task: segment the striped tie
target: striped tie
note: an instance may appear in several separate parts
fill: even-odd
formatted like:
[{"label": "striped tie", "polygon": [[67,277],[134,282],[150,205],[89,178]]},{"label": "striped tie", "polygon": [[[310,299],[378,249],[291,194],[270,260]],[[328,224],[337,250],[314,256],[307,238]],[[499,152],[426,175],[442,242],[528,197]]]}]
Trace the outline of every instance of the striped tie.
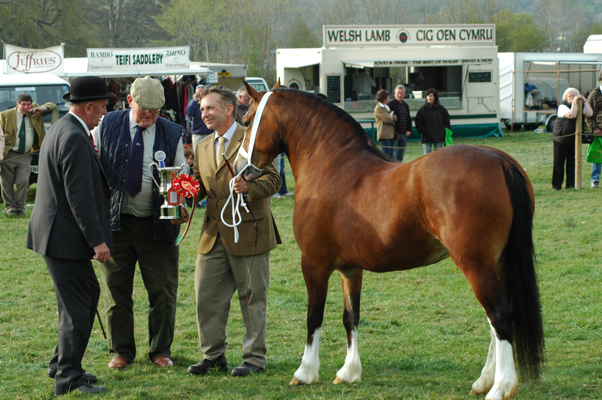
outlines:
[{"label": "striped tie", "polygon": [[216,161],[217,169],[218,169],[224,164],[224,160],[222,156],[223,153],[225,153],[225,138],[219,135],[218,140],[219,144],[218,147],[218,151],[216,157]]}]

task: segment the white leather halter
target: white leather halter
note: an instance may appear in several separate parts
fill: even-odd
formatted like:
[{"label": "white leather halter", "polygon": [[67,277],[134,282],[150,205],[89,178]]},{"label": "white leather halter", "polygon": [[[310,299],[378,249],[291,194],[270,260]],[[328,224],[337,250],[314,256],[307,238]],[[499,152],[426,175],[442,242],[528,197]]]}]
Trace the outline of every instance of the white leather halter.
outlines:
[{"label": "white leather halter", "polygon": [[[230,194],[227,201],[224,206],[221,213],[221,219],[224,224],[229,227],[234,228],[235,238],[235,243],[238,243],[239,239],[239,233],[237,227],[243,221],[240,212],[240,207],[245,208],[249,212],[243,195],[239,193],[235,202],[234,199],[235,191],[234,190],[235,176],[229,181]],[[241,175],[247,168],[252,167],[259,171],[262,171],[254,165],[251,160],[258,130],[266,103],[272,92],[270,91],[265,94],[261,100],[255,114],[249,142],[249,149],[246,151],[242,145],[239,149],[236,160],[240,157],[246,161],[246,165],[240,169],[237,175]],[[227,206],[231,201],[232,217],[233,224],[228,224],[224,218],[224,212]],[[247,133],[245,131],[245,139]]]}]

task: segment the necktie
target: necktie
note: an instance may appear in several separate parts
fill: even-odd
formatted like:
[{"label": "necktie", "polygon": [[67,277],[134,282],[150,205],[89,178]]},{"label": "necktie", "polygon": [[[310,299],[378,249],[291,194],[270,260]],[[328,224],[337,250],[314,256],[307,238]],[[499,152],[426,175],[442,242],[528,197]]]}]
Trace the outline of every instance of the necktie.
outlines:
[{"label": "necktie", "polygon": [[18,151],[20,154],[24,154],[26,149],[25,150],[26,142],[26,115],[23,115],[22,121],[19,132],[19,147]]},{"label": "necktie", "polygon": [[224,164],[224,160],[222,156],[222,155],[225,151],[225,138],[219,135],[218,140],[219,144],[218,147],[218,151],[216,156],[216,160],[217,168],[218,169]]},{"label": "necktie", "polygon": [[132,142],[132,150],[128,168],[126,183],[126,189],[132,197],[136,196],[141,191],[144,145],[142,137],[142,132],[146,129],[139,126]]}]

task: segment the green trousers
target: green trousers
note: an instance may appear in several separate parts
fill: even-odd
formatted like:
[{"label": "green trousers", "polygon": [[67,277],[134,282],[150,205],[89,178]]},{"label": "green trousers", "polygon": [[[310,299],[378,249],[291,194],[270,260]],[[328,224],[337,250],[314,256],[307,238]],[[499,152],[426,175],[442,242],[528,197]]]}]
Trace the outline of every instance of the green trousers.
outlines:
[{"label": "green trousers", "polygon": [[179,247],[172,242],[155,241],[153,237],[154,228],[153,217],[139,218],[121,214],[121,232],[113,232],[113,250],[110,261],[101,265],[101,270],[103,285],[103,294],[107,323],[108,347],[112,358],[119,357],[125,358],[129,362],[136,357],[136,346],[134,336],[134,320],[132,296],[136,262],[138,263],[145,288],[148,294],[149,304],[148,320],[149,340],[148,354],[151,361],[158,356],[171,357],[171,346],[174,335],[178,281]]}]

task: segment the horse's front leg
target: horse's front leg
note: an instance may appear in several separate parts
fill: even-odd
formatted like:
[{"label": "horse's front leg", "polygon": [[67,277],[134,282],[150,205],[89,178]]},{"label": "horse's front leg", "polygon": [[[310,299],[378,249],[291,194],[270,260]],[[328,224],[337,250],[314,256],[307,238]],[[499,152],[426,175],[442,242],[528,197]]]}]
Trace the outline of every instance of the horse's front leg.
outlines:
[{"label": "horse's front leg", "polygon": [[319,353],[320,337],[328,286],[328,282],[331,272],[316,265],[310,265],[306,258],[302,258],[302,268],[308,292],[307,339],[304,353],[301,364],[290,383],[292,385],[316,383],[319,379],[319,366],[320,368]]},{"label": "horse's front leg", "polygon": [[361,376],[362,370],[357,341],[358,334],[357,330],[359,322],[360,308],[360,301],[363,271],[360,269],[345,271],[340,271],[343,290],[344,302],[344,308],[343,321],[347,334],[347,354],[344,365],[336,374],[335,384],[346,382],[351,383],[361,380]]}]

